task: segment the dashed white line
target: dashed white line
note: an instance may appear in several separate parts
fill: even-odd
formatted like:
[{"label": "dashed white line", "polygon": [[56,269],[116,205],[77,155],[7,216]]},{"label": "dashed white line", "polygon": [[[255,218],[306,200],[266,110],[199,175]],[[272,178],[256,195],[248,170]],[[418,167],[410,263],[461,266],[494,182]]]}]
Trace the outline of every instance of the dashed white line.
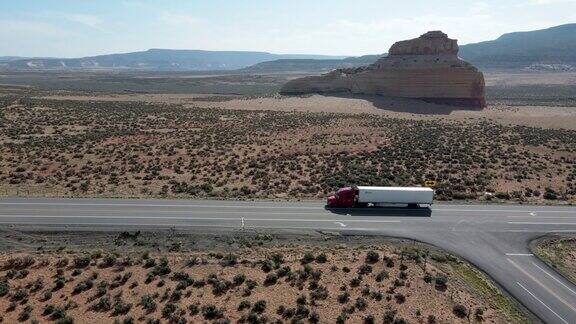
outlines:
[{"label": "dashed white line", "polygon": [[576,225],[576,223],[570,223],[552,222],[508,222],[508,224],[530,225]]},{"label": "dashed white line", "polygon": [[573,294],[576,295],[576,292],[572,289],[566,285],[561,281],[547,271],[534,262],[532,262],[534,266],[535,266],[547,275],[560,284],[568,290]]},{"label": "dashed white line", "polygon": [[511,256],[533,256],[533,254],[529,253],[507,253],[504,255]]},{"label": "dashed white line", "polygon": [[528,289],[518,282],[516,283],[535,299],[548,309],[551,312],[566,324],[569,324],[569,322],[567,321],[559,315],[541,300],[537,297],[530,291]]}]

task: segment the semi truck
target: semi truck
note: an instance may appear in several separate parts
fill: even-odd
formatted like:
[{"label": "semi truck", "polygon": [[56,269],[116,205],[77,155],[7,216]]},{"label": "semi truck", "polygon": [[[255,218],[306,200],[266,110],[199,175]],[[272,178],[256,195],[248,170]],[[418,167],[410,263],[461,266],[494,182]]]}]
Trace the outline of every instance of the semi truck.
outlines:
[{"label": "semi truck", "polygon": [[344,208],[363,207],[387,205],[396,205],[401,204],[411,208],[416,208],[422,205],[426,205],[430,206],[433,202],[434,192],[431,188],[423,187],[385,187],[363,186],[351,186],[342,188],[327,197],[327,207],[339,207]]}]

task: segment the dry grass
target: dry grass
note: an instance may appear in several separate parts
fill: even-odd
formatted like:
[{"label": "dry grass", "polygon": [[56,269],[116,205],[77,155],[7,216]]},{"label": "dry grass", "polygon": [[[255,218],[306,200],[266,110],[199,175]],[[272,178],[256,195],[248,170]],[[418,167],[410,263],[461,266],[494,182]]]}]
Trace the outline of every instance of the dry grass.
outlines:
[{"label": "dry grass", "polygon": [[546,237],[536,242],[532,247],[532,249],[537,256],[549,265],[557,270],[574,283],[576,284],[576,237],[572,236],[561,237],[555,236],[553,237]]}]

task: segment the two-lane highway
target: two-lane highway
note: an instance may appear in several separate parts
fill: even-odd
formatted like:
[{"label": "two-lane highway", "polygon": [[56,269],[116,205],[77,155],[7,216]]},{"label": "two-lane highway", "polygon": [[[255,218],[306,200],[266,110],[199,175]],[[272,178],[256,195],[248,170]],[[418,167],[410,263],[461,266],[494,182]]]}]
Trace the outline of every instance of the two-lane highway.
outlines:
[{"label": "two-lane highway", "polygon": [[576,287],[530,253],[527,245],[531,240],[547,233],[576,233],[576,207],[556,207],[507,205],[436,205],[431,209],[412,210],[403,208],[327,210],[319,203],[204,201],[70,199],[0,199],[0,224],[33,225],[37,227],[63,228],[73,226],[85,229],[100,229],[126,227],[143,228],[188,228],[201,227],[301,229],[340,231],[346,234],[369,234],[403,237],[430,243],[459,255],[481,268],[546,323],[576,323]]}]

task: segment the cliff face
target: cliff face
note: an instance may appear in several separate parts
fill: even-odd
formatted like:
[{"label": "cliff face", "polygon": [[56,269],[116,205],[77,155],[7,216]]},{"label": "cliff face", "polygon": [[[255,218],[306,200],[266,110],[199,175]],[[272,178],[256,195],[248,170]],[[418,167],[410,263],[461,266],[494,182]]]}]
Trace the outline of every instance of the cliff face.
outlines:
[{"label": "cliff face", "polygon": [[290,81],[281,90],[281,94],[330,93],[344,93],[378,95],[421,99],[430,102],[466,107],[481,108],[485,106],[484,76],[474,66],[458,58],[458,46],[456,40],[448,38],[446,34],[439,31],[431,31],[415,39],[397,42],[390,48],[388,56],[380,59],[375,63],[364,68],[350,69],[338,69],[321,76],[307,77]]}]

